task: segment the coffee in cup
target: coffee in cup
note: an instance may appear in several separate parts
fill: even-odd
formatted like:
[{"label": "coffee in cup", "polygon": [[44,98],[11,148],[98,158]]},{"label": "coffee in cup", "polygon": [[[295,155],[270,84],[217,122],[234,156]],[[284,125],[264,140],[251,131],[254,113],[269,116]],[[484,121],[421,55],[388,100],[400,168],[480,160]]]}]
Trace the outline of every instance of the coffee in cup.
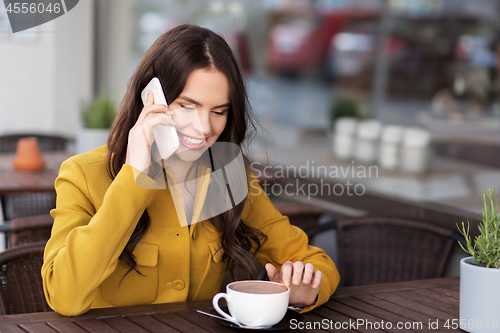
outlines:
[{"label": "coffee in cup", "polygon": [[[239,281],[231,283],[226,286],[226,293],[219,293],[213,297],[213,305],[217,312],[230,321],[236,324],[258,327],[269,327],[274,325],[281,321],[285,315],[289,304],[290,288],[280,283],[265,281],[251,280]],[[218,303],[221,298],[225,298],[229,309],[230,315],[225,312],[219,307]]]}]

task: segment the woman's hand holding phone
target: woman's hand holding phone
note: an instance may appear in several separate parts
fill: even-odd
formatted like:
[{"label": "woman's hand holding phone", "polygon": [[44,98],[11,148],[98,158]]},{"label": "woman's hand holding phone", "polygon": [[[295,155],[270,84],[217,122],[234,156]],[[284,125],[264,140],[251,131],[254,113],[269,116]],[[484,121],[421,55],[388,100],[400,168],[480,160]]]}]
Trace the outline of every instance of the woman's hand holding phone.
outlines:
[{"label": "woman's hand holding phone", "polygon": [[156,125],[175,126],[175,122],[170,118],[173,114],[165,104],[154,104],[154,95],[152,91],[148,91],[148,95],[147,100],[136,123],[129,133],[128,142],[128,146],[125,164],[129,165],[141,172],[147,175],[150,163],[151,163],[151,144],[154,142],[153,129]]}]

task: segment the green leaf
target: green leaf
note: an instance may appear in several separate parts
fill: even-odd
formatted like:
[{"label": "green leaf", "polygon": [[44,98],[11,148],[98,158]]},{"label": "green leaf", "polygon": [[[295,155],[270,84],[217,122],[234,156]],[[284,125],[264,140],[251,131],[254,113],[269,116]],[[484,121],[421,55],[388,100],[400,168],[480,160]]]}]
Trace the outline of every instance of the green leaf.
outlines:
[{"label": "green leaf", "polygon": [[462,228],[457,227],[459,231],[464,237],[466,241],[467,249],[459,242],[460,247],[467,253],[473,256],[477,264],[485,267],[500,268],[500,224],[499,203],[498,199],[495,206],[494,199],[496,188],[492,190],[484,188],[485,193],[482,195],[484,206],[480,215],[482,217],[482,221],[478,227],[480,233],[474,240],[474,245],[470,235],[470,227],[469,220],[466,230],[465,225],[462,221]]},{"label": "green leaf", "polygon": [[105,94],[101,93],[99,96],[89,103],[82,103],[81,108],[81,116],[82,122],[84,127],[88,128],[99,129],[109,129],[112,125],[116,115],[117,110],[116,103],[112,100]]}]

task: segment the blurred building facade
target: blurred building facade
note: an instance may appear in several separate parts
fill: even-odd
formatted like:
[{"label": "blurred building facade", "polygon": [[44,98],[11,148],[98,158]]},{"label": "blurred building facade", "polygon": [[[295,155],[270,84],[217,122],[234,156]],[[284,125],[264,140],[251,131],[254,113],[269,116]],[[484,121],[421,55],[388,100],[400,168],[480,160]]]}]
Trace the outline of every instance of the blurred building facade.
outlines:
[{"label": "blurred building facade", "polygon": [[[73,135],[80,125],[79,106],[81,100],[87,100],[104,90],[119,102],[123,96],[129,78],[144,53],[160,34],[181,23],[194,23],[211,28],[225,37],[238,57],[249,79],[250,95],[257,113],[269,121],[289,121],[289,126],[328,129],[331,105],[336,98],[355,96],[365,116],[425,126],[437,120],[444,122],[478,120],[497,121],[499,112],[497,56],[492,46],[500,35],[497,20],[500,2],[495,0],[271,0],[90,0],[79,2],[75,9],[55,20],[22,33],[11,34],[4,8],[0,8],[0,101],[0,133],[35,130]],[[302,97],[292,105],[290,96],[298,94]],[[369,102],[375,98],[380,100],[377,105]],[[416,114],[423,110],[425,115]]]},{"label": "blurred building facade", "polygon": [[72,136],[79,123],[78,106],[79,100],[90,98],[93,94],[94,66],[94,0],[81,1],[73,11],[43,25],[15,34],[11,32],[5,8],[0,8],[0,91],[0,133],[25,132],[57,132]]}]

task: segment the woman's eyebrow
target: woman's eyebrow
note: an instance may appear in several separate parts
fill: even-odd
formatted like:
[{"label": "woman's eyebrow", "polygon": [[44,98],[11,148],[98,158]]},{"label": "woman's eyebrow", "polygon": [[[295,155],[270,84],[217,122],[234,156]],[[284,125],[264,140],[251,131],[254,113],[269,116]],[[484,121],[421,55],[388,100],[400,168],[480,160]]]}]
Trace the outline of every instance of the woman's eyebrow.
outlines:
[{"label": "woman's eyebrow", "polygon": [[192,103],[196,105],[201,106],[201,103],[198,102],[186,96],[180,96],[177,98],[182,99],[188,102]]},{"label": "woman's eyebrow", "polygon": [[[186,96],[179,96],[178,98],[194,104],[198,106],[202,106],[202,104],[201,103],[194,100],[193,99]],[[215,109],[224,107],[228,107],[232,104],[229,103],[228,103],[213,107],[213,109]]]}]

